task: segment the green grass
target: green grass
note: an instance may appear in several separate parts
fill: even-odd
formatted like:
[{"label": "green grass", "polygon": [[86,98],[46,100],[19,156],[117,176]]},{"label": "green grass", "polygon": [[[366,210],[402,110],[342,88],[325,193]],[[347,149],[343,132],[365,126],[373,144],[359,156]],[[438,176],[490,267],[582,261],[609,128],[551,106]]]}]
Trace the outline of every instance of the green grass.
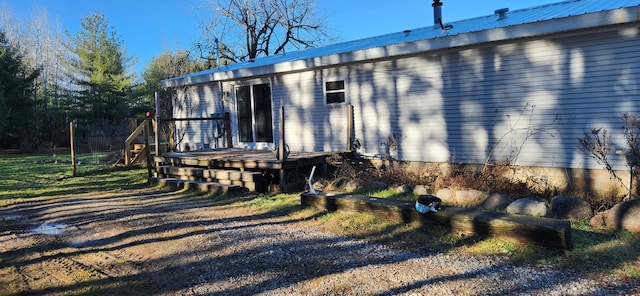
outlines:
[{"label": "green grass", "polygon": [[37,197],[62,197],[66,194],[98,191],[121,190],[143,186],[147,181],[147,169],[133,168],[121,168],[104,165],[90,164],[96,156],[91,154],[78,155],[77,159],[81,164],[76,166],[76,177],[72,173],[71,157],[67,155],[56,154],[6,155],[0,154],[0,174],[2,178],[0,182],[0,205],[13,201]]},{"label": "green grass", "polygon": [[297,210],[301,209],[300,202],[300,194],[281,194],[275,196],[263,195],[259,195],[255,197],[244,202],[246,205],[251,207],[255,210],[261,212],[286,213]]},{"label": "green grass", "polygon": [[406,193],[398,193],[396,190],[387,188],[388,189],[379,190],[375,191],[369,190],[364,189],[353,192],[353,194],[357,194],[377,197],[380,198],[388,198],[400,200],[411,201],[416,201],[417,195],[412,192]]}]

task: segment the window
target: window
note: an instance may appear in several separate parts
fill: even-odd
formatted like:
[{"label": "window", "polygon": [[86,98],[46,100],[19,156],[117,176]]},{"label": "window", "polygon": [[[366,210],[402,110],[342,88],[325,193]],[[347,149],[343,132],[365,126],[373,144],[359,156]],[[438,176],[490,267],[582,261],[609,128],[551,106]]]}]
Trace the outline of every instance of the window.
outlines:
[{"label": "window", "polygon": [[326,104],[346,103],[345,80],[337,80],[335,81],[329,81],[325,82],[325,90]]}]

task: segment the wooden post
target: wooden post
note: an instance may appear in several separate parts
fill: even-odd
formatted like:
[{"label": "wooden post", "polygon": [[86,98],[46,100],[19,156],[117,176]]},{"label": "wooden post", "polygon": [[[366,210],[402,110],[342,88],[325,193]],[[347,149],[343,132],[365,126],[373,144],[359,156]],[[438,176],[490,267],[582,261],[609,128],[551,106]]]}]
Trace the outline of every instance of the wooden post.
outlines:
[{"label": "wooden post", "polygon": [[70,149],[71,153],[72,171],[72,176],[76,177],[76,158],[75,154],[74,129],[74,121],[70,122]]},{"label": "wooden post", "polygon": [[160,124],[159,117],[160,119],[160,99],[159,92],[155,92],[155,111],[154,118],[155,124],[154,123],[155,144],[155,155],[158,156],[160,155],[159,151],[160,147],[159,130]]},{"label": "wooden post", "polygon": [[224,115],[224,122],[226,141],[226,148],[233,148],[232,144],[231,125],[230,114],[229,112],[225,112]]},{"label": "wooden post", "polygon": [[132,133],[136,128],[138,124],[137,123],[137,119],[135,118],[131,118],[129,119],[130,123],[130,132],[128,133]]},{"label": "wooden post", "polygon": [[286,156],[285,149],[285,127],[284,110],[284,106],[280,106],[279,117],[279,132],[280,130],[279,136],[278,157],[278,159],[282,161],[284,160]]},{"label": "wooden post", "polygon": [[[279,129],[278,158],[280,162],[284,162],[285,158],[285,127],[284,110],[284,106],[280,106],[279,115]],[[283,165],[279,171],[279,183],[281,191],[283,191],[285,184],[285,171]]]},{"label": "wooden post", "polygon": [[348,152],[352,152],[353,148],[353,112],[354,108],[352,104],[348,104],[350,105],[347,105],[347,140],[346,151]]},{"label": "wooden post", "polygon": [[[144,120],[145,127],[144,130],[144,141],[146,152],[146,161],[148,173],[148,184],[150,184],[153,176],[152,173],[152,167],[151,150],[149,146],[150,142],[149,140],[151,128],[150,122],[152,118],[148,118]],[[156,145],[156,149],[157,151],[157,147]]]}]

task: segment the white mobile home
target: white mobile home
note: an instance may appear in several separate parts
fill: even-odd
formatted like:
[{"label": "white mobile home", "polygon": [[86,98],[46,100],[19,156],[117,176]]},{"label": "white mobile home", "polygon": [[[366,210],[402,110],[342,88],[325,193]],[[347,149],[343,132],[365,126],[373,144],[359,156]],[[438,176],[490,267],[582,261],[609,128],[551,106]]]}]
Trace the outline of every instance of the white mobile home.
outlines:
[{"label": "white mobile home", "polygon": [[[602,169],[599,165],[579,149],[578,139],[591,128],[620,129],[622,113],[640,114],[640,0],[574,0],[513,11],[497,10],[495,14],[461,21],[447,22],[423,28],[263,58],[165,80],[162,86],[177,89],[177,95],[190,98],[193,108],[174,109],[174,117],[205,117],[215,113],[230,112],[234,146],[258,149],[277,146],[278,136],[278,109],[284,105],[286,142],[292,151],[346,151],[350,135],[362,145],[357,151],[365,157],[384,157],[417,162],[447,162],[453,159],[460,163],[483,164],[489,158],[497,160],[506,158],[521,166],[571,170]],[[194,148],[210,145],[212,138],[211,124],[190,124],[184,141]],[[625,149],[623,136],[612,133],[614,146]],[[352,130],[348,130],[348,111],[353,110]],[[624,159],[620,156],[618,169],[624,169]]]}]

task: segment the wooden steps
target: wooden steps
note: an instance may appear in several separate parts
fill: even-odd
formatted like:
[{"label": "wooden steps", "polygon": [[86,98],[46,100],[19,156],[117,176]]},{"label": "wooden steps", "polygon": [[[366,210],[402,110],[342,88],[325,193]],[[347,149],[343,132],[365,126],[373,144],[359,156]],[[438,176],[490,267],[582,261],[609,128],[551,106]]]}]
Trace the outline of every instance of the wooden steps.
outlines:
[{"label": "wooden steps", "polygon": [[306,206],[311,206],[332,211],[366,212],[385,216],[400,222],[406,223],[416,221],[424,225],[440,225],[451,229],[456,232],[474,235],[488,235],[523,242],[563,249],[571,249],[571,225],[569,221],[547,218],[534,217],[494,212],[488,212],[475,209],[444,206],[440,211],[423,214],[416,211],[414,202],[372,197],[360,195],[329,193],[322,192],[317,195],[306,193],[301,194],[301,205]]},{"label": "wooden steps", "polygon": [[171,178],[156,178],[158,184],[165,186],[169,186],[174,187],[180,189],[191,189],[215,194],[230,193],[243,193],[247,191],[247,189],[243,187],[235,185],[224,184],[212,182],[196,181],[183,180]]},{"label": "wooden steps", "polygon": [[157,177],[193,182],[213,183],[223,185],[230,185],[242,187],[249,191],[253,192],[262,190],[264,185],[262,173],[258,172],[245,171],[221,169],[210,169],[199,167],[181,167],[166,165],[161,165],[157,167]]}]

